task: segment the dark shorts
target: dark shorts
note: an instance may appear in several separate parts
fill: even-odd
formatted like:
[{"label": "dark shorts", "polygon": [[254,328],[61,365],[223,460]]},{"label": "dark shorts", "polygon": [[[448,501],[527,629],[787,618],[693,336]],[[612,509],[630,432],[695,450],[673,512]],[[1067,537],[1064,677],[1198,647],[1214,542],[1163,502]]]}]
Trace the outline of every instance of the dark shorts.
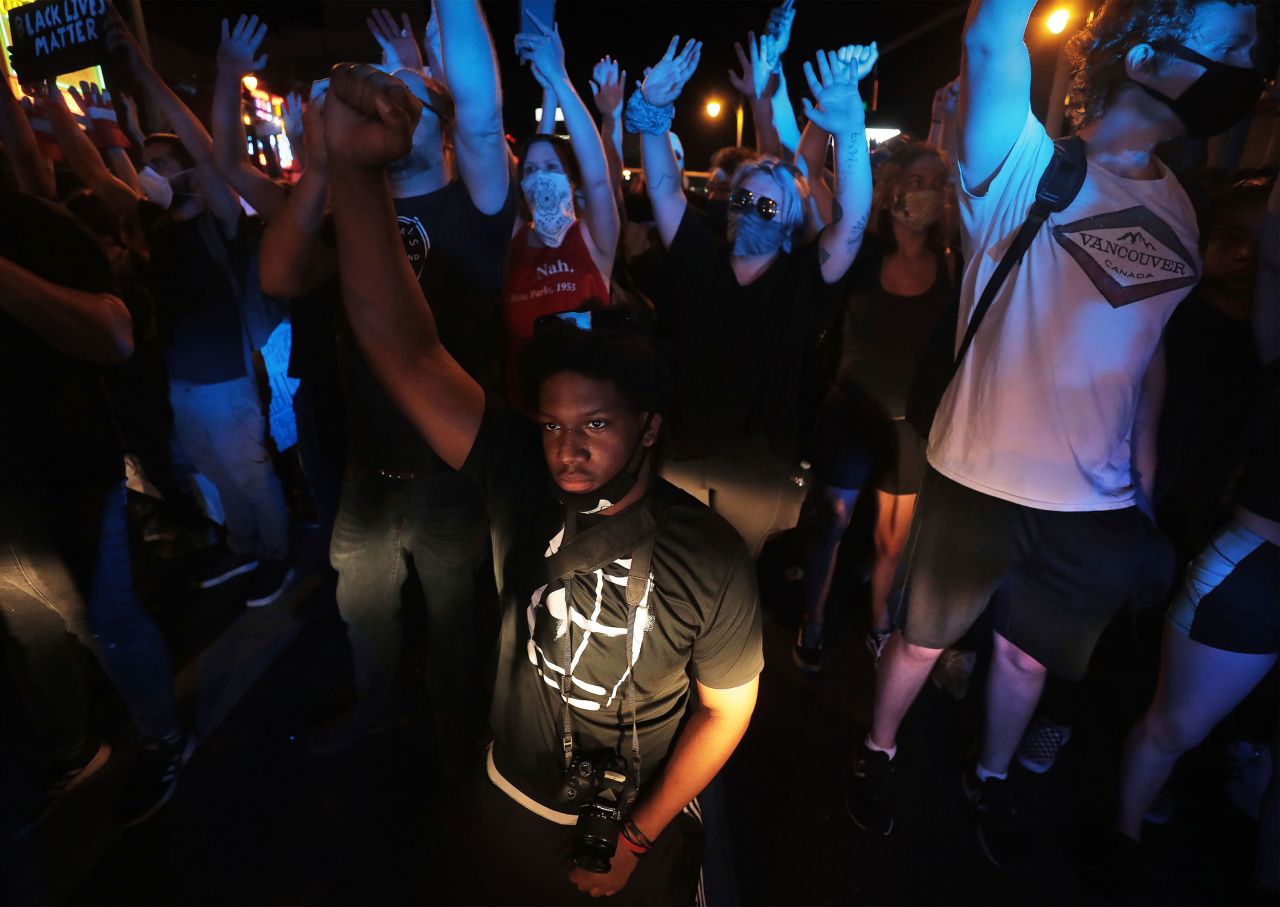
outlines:
[{"label": "dark shorts", "polygon": [[1194,641],[1221,650],[1244,654],[1269,654],[1280,652],[1280,548],[1232,519],[1212,540],[1189,566],[1181,588],[1171,603],[1168,620],[1175,628]]},{"label": "dark shorts", "polygon": [[1055,674],[1073,680],[1083,676],[1097,640],[1118,609],[1136,589],[1153,547],[1161,545],[1154,528],[1136,507],[1106,511],[1062,512],[1034,509],[977,492],[948,479],[927,466],[900,569],[901,589],[895,619],[908,643],[931,648],[945,648],[957,642],[994,599],[994,630]]},{"label": "dark shorts", "polygon": [[816,417],[806,455],[819,481],[830,487],[849,489],[872,487],[893,495],[916,494],[926,467],[925,443],[904,419],[893,419],[880,404],[856,389],[835,385],[828,390]]}]

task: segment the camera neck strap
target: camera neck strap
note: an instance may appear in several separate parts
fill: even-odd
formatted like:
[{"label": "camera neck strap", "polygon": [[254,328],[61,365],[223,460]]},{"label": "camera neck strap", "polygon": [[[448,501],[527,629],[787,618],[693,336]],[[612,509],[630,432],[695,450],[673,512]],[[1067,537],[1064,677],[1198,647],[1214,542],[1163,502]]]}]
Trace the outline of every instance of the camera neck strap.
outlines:
[{"label": "camera neck strap", "polygon": [[[548,559],[550,567],[560,560],[559,555],[566,552],[571,540],[586,540],[600,529],[610,528],[627,536],[638,530],[643,534],[638,543],[631,550],[631,559],[626,588],[626,702],[631,734],[631,763],[637,791],[641,764],[634,677],[636,618],[640,606],[645,603],[651,588],[650,576],[653,553],[660,526],[645,500],[629,510],[636,511],[626,521],[627,511],[580,535],[576,535],[576,514],[571,511],[566,514],[565,541],[559,552]],[[565,590],[565,626],[563,652],[564,671],[560,679],[563,754],[565,769],[573,763],[574,739],[571,699],[573,683],[573,656],[572,625],[574,576],[597,568],[614,559],[610,555],[607,560],[588,568],[573,567],[559,574]],[[592,545],[576,545],[575,548],[597,549],[589,560],[601,560],[599,552],[608,549],[599,545],[600,537],[596,536]],[[609,527],[615,520],[622,521]]]}]

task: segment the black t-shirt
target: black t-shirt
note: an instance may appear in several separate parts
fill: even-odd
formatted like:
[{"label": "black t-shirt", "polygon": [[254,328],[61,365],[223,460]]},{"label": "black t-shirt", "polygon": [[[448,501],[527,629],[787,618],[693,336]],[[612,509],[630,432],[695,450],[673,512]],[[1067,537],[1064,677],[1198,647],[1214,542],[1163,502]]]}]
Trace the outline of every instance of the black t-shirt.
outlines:
[{"label": "black t-shirt", "polygon": [[844,309],[841,356],[837,376],[838,384],[859,388],[876,401],[891,418],[905,417],[907,396],[918,364],[951,297],[953,283],[949,276],[947,256],[938,255],[936,277],[928,290],[915,296],[901,296],[885,290],[881,283],[882,255],[876,243],[866,242],[847,284],[848,298]]},{"label": "black t-shirt", "polygon": [[[499,358],[501,347],[501,294],[506,267],[506,257],[516,210],[516,194],[513,186],[501,211],[491,215],[481,212],[472,201],[464,183],[460,179],[426,195],[395,199],[402,242],[433,314],[442,344],[469,374],[487,389],[498,390]],[[368,369],[344,318],[340,323],[340,351],[348,400],[349,457],[368,467],[427,475],[448,470],[386,394]]]},{"label": "black t-shirt", "polygon": [[171,379],[200,384],[211,384],[233,380],[247,375],[240,308],[242,275],[252,255],[251,241],[242,216],[235,240],[226,240],[215,217],[208,210],[188,220],[177,220],[145,201],[139,205],[139,217],[151,251],[152,294],[155,300],[160,339]]},{"label": "black t-shirt", "polygon": [[[5,486],[26,489],[75,481],[117,481],[123,476],[123,464],[100,368],[66,356],[8,314],[0,313],[0,403],[8,429],[0,448],[0,472]],[[18,192],[0,192],[0,256],[50,282],[82,291],[114,294],[118,292],[109,263],[92,235],[65,209]]]},{"label": "black t-shirt", "polygon": [[1248,429],[1251,441],[1237,495],[1237,502],[1248,510],[1272,521],[1280,522],[1280,394],[1277,389],[1280,378],[1280,362],[1272,361],[1262,372],[1262,389],[1258,396]]},{"label": "black t-shirt", "polygon": [[[479,484],[487,504],[503,615],[491,724],[495,734],[494,761],[501,774],[528,796],[553,809],[563,769],[560,671],[564,661],[564,639],[558,635],[565,609],[565,592],[557,579],[549,584],[545,559],[563,540],[564,508],[553,496],[536,423],[491,401],[463,471]],[[658,517],[659,526],[651,562],[652,587],[636,616],[635,690],[644,783],[664,762],[688,705],[692,679],[719,690],[736,687],[756,677],[763,667],[761,620],[754,565],[742,539],[722,518],[664,481],[656,479],[642,505]],[[577,753],[609,748],[630,759],[630,714],[626,707],[626,581],[631,552],[623,551],[601,568],[574,577],[571,645],[574,652],[572,711]],[[618,517],[607,517],[594,524],[597,528]]]},{"label": "black t-shirt", "polygon": [[689,457],[716,452],[734,439],[765,433],[780,457],[795,456],[800,430],[799,406],[805,359],[834,291],[822,277],[816,240],[793,248],[790,253],[780,253],[768,269],[749,285],[740,287],[731,266],[729,252],[690,206],[665,257],[674,292],[655,301],[663,328],[675,350],[676,399],[670,421],[672,456]]}]

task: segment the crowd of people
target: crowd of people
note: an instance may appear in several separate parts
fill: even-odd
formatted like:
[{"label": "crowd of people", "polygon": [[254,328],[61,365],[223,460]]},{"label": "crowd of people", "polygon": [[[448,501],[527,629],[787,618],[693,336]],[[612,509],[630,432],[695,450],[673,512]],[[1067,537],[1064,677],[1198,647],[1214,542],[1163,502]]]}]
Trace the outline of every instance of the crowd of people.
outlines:
[{"label": "crowd of people", "polygon": [[[115,820],[137,825],[168,802],[199,742],[179,720],[169,646],[134,590],[136,538],[200,537],[188,576],[194,590],[238,585],[247,608],[284,607],[304,577],[295,542],[302,518],[319,527],[355,673],[350,703],[308,731],[307,749],[326,755],[405,726],[422,696],[439,769],[464,804],[432,859],[442,901],[692,903],[702,894],[699,797],[747,732],[765,666],[757,558],[784,531],[799,540],[800,616],[788,670],[827,671],[824,628],[845,533],[868,529],[866,643],[877,669],[869,720],[848,760],[846,811],[866,835],[892,835],[900,802],[897,731],[927,680],[943,669],[972,672],[972,628],[990,628],[985,727],[964,783],[983,854],[999,868],[1024,864],[1029,816],[1015,776],[1051,769],[1084,708],[1080,690],[1099,639],[1125,607],[1167,607],[1155,697],[1125,743],[1111,826],[1097,831],[1105,886],[1140,870],[1145,823],[1161,821],[1172,768],[1259,687],[1273,686],[1280,641],[1280,399],[1280,202],[1274,170],[1222,175],[1164,163],[1169,142],[1194,146],[1247,118],[1265,91],[1255,71],[1256,8],[1235,0],[1108,0],[1070,42],[1072,137],[1051,136],[1032,113],[1026,30],[1035,0],[971,0],[955,81],[937,92],[929,138],[868,143],[861,83],[879,59],[875,42],[807,49],[798,111],[784,73],[797,7],[787,0],[737,50],[733,84],[753,110],[755,145],[717,151],[705,187],[691,187],[673,119],[703,42],[674,36],[633,87],[619,61],[605,55],[580,95],[556,24],[527,15],[514,54],[544,92],[539,130],[514,144],[503,120],[503,68],[479,0],[433,0],[421,44],[410,19],[371,12],[378,63],[342,63],[289,101],[286,131],[302,168],[293,181],[269,176],[246,150],[240,85],[266,63],[267,25],[254,15],[223,22],[208,128],[161,77],[120,15],[108,5],[103,32],[139,101],[84,83],[69,102],[53,81],[0,92],[0,399],[13,418],[0,455],[0,611],[5,669],[43,773],[43,790],[3,816],[10,841],[29,835],[112,756],[89,722],[90,686],[74,640],[95,655],[130,715],[140,747]],[[288,321],[297,457],[311,500],[305,518],[286,497],[260,349]],[[1256,887],[1277,890],[1276,714],[1263,709],[1240,740],[1268,782],[1245,807],[1259,818]],[[404,593],[425,603],[424,685],[406,685]],[[643,164],[624,174],[623,131],[639,136]],[[142,133],[138,108],[166,131]]]}]

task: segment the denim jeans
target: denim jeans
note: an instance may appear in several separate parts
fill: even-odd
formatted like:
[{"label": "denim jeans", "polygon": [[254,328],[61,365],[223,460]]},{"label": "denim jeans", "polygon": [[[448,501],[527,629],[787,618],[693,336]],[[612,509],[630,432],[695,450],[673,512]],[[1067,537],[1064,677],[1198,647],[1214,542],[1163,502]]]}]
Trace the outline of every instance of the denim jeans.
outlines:
[{"label": "denim jeans", "polygon": [[477,572],[488,550],[488,519],[477,489],[466,478],[453,473],[417,478],[391,478],[354,464],[348,470],[330,549],[331,563],[339,575],[337,604],[348,629],[360,707],[374,714],[394,711],[400,692],[403,637],[401,616],[401,590],[413,570],[426,600],[428,692],[434,706],[457,712],[473,697],[477,615]]},{"label": "denim jeans", "polygon": [[289,521],[282,489],[264,442],[267,427],[253,379],[247,377],[215,384],[196,384],[172,380],[170,387],[175,432],[181,447],[194,464],[217,488],[225,515],[229,547],[233,552],[273,560],[283,559],[289,554]]},{"label": "denim jeans", "polygon": [[55,761],[70,767],[87,758],[88,686],[76,651],[67,638],[69,632],[95,654],[146,739],[157,739],[177,730],[172,668],[167,644],[134,595],[123,481],[109,486],[51,488],[22,494],[0,489],[0,613],[7,659],[34,721],[46,735]]}]

